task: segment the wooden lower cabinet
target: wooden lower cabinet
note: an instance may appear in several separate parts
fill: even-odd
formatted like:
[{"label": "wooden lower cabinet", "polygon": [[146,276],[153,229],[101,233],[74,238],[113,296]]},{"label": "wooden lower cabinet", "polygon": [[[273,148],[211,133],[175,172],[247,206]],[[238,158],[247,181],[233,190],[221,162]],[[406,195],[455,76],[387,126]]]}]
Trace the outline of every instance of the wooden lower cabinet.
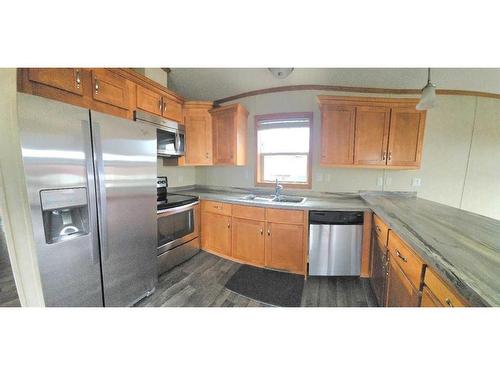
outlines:
[{"label": "wooden lower cabinet", "polygon": [[246,263],[257,265],[264,265],[265,255],[265,250],[264,231],[265,223],[266,222],[233,217],[232,220],[232,256],[236,259],[240,260]]},{"label": "wooden lower cabinet", "polygon": [[387,292],[386,307],[419,307],[419,294],[400,267],[395,261],[391,255],[389,261],[389,273],[387,283]]},{"label": "wooden lower cabinet", "polygon": [[437,306],[442,307],[465,307],[469,305],[450,285],[440,278],[432,268],[427,267],[425,271],[424,280],[424,292],[427,291],[426,302],[423,297],[421,306],[428,303],[429,296],[433,298]]},{"label": "wooden lower cabinet", "polygon": [[272,223],[267,223],[266,234],[266,242],[265,246],[266,252],[266,258],[265,263],[266,267],[284,270],[295,273],[303,273],[305,260],[304,251],[304,226],[295,224]]},{"label": "wooden lower cabinet", "polygon": [[203,249],[226,256],[231,256],[231,217],[229,216],[217,214],[210,212],[202,211],[201,218],[201,240]]},{"label": "wooden lower cabinet", "polygon": [[370,282],[377,300],[378,306],[381,307],[385,306],[385,302],[387,278],[387,250],[381,239],[377,236],[375,230],[372,236],[372,245],[371,250],[372,254],[371,265],[371,273]]},{"label": "wooden lower cabinet", "polygon": [[425,285],[423,288],[421,302],[420,306],[423,307],[443,307],[443,306],[437,299],[431,291]]},{"label": "wooden lower cabinet", "polygon": [[202,249],[209,251],[238,262],[300,274],[306,274],[307,218],[303,210],[292,210],[270,209],[245,205],[233,205],[222,202],[202,200],[201,205],[202,214],[201,227],[201,239]]}]

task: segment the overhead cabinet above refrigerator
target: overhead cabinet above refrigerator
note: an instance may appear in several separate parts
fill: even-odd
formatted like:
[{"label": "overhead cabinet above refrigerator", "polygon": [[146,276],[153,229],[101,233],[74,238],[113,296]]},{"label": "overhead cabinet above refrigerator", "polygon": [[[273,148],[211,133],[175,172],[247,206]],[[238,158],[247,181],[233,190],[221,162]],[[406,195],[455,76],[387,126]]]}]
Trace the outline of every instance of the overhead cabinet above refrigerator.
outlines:
[{"label": "overhead cabinet above refrigerator", "polygon": [[48,306],[130,306],[154,290],[156,278],[156,129],[150,126],[27,94],[18,94],[18,113],[24,166],[35,241],[45,303]]}]

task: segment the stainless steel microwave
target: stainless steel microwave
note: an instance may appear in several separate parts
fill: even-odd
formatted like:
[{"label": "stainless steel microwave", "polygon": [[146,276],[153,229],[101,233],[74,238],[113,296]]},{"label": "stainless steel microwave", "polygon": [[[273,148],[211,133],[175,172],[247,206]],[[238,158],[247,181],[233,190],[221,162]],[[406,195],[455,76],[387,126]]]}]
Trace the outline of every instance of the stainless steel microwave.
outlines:
[{"label": "stainless steel microwave", "polygon": [[134,120],[156,126],[157,138],[157,152],[158,156],[167,157],[177,157],[185,155],[185,127],[178,123],[146,112],[138,110],[134,112]]}]

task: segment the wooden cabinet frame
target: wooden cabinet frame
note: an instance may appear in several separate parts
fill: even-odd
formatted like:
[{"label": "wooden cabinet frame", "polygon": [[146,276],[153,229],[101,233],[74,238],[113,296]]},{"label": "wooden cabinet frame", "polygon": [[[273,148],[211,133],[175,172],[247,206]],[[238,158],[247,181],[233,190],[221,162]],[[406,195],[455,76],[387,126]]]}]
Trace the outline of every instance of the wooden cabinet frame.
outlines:
[{"label": "wooden cabinet frame", "polygon": [[[366,168],[391,169],[420,169],[425,125],[426,111],[419,111],[415,109],[418,99],[398,98],[350,97],[319,95],[318,99],[322,117],[322,124],[320,165],[331,167]],[[354,150],[345,158],[340,158],[334,155],[328,155],[327,148],[333,141],[326,135],[325,130],[328,124],[324,123],[332,120],[324,118],[328,113],[340,110],[340,109],[354,111],[354,120],[353,129],[343,138],[335,140],[336,144]],[[375,113],[386,113],[386,117],[383,122],[383,131],[378,140],[374,139],[380,149],[377,156],[368,158],[363,156],[369,147],[376,147],[365,143],[370,143],[370,134],[363,142],[360,114],[370,112]],[[412,145],[413,157],[409,159],[398,159],[394,152],[397,148],[398,142],[395,133],[398,123],[395,116],[405,114],[416,116],[413,122],[418,127],[414,133],[399,138],[401,142]],[[411,119],[404,120],[400,119],[403,123],[412,123]],[[412,151],[404,148],[410,156]]]}]

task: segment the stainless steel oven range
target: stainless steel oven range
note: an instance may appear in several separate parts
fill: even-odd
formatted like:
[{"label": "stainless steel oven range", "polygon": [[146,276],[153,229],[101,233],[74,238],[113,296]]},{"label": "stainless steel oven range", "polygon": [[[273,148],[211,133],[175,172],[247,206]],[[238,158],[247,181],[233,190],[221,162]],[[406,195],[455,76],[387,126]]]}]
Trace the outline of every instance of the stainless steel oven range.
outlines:
[{"label": "stainless steel oven range", "polygon": [[199,217],[199,197],[193,196],[167,193],[168,181],[166,177],[158,177],[157,182],[157,211],[158,245],[157,249],[158,269],[158,274],[161,274],[192,257],[200,251],[200,239],[199,234],[200,230]]}]

